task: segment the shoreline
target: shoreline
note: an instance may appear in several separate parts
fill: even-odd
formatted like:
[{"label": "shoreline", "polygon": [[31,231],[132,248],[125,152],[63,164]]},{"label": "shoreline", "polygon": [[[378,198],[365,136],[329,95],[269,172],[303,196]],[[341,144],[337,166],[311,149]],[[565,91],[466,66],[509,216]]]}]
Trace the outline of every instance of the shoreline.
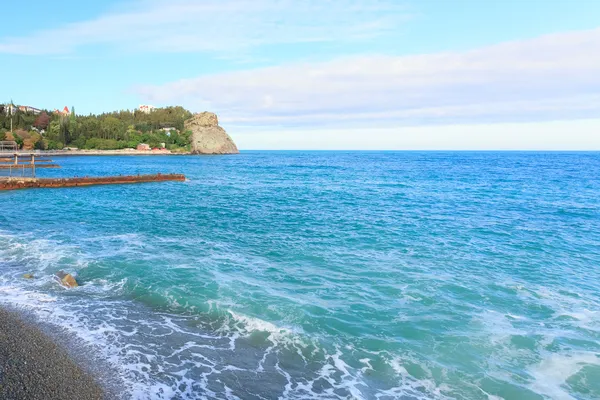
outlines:
[{"label": "shoreline", "polygon": [[20,312],[5,305],[0,305],[0,399],[61,400],[101,400],[109,398],[108,394],[90,373],[80,366],[68,352],[59,342],[57,337],[52,337]]},{"label": "shoreline", "polygon": [[119,155],[126,155],[137,156],[142,155],[146,156],[183,155],[191,155],[191,152],[172,152],[169,150],[144,151],[132,150],[32,150],[28,151],[24,150],[19,150],[17,154],[27,155],[34,154],[37,156],[86,156]]}]

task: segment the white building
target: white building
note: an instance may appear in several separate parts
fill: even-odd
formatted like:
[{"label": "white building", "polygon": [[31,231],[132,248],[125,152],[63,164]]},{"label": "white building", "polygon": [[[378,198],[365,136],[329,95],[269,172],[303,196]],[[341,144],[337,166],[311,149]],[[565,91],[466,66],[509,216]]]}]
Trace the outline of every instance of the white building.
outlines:
[{"label": "white building", "polygon": [[3,110],[6,115],[14,115],[16,112],[18,108],[18,107],[11,104],[0,104],[0,109]]},{"label": "white building", "polygon": [[28,113],[32,113],[36,115],[40,114],[41,110],[34,107],[28,106],[18,106],[8,103],[10,104],[0,104],[0,110],[3,110],[6,115],[14,115],[17,111],[18,110],[22,112]]},{"label": "white building", "polygon": [[43,111],[34,107],[28,106],[18,106],[18,109],[23,112],[30,113],[32,113],[36,115],[40,114]]},{"label": "white building", "polygon": [[139,108],[140,111],[145,113],[148,114],[152,112],[156,107],[151,105],[140,105]]}]

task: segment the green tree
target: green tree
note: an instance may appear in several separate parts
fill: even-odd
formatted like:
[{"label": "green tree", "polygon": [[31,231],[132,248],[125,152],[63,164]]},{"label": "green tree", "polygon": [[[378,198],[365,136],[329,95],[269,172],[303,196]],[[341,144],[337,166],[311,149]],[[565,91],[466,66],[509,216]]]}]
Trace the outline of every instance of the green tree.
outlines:
[{"label": "green tree", "polygon": [[[115,149],[129,147],[135,148],[139,143],[147,143],[154,147],[159,146],[163,142],[173,149],[189,147],[189,133],[183,132],[184,122],[193,115],[182,107],[171,107],[159,108],[148,115],[137,110],[133,111],[124,110],[96,115],[77,115],[73,106],[70,115],[64,116],[58,113],[45,111],[39,115],[18,110],[12,115],[3,111],[8,107],[0,105],[0,130],[9,131],[13,119],[13,129],[30,130],[32,126],[45,130],[43,145],[49,149],[56,149],[62,146],[69,146],[82,148]],[[174,128],[167,134],[161,128]]]}]

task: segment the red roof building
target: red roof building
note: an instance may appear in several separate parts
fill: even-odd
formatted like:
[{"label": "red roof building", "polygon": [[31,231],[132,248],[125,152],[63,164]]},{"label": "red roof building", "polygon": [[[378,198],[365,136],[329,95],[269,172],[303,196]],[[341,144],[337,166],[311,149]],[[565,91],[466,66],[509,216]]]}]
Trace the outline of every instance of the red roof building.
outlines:
[{"label": "red roof building", "polygon": [[56,110],[53,112],[56,114],[60,114],[64,116],[66,116],[70,115],[70,111],[68,107],[66,105],[62,111]]}]

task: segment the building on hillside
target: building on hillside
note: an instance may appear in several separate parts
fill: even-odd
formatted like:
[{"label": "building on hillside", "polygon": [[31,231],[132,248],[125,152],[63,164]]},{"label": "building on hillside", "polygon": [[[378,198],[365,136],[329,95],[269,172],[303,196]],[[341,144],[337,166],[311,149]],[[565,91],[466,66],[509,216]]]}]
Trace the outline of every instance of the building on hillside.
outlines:
[{"label": "building on hillside", "polygon": [[141,143],[137,145],[137,151],[150,151],[151,149],[151,148],[148,144],[142,143]]},{"label": "building on hillside", "polygon": [[13,115],[18,111],[29,113],[36,115],[40,114],[43,111],[39,109],[34,107],[21,105],[19,106],[12,104],[0,104],[0,112],[2,112],[6,115]]},{"label": "building on hillside", "polygon": [[28,106],[18,106],[18,109],[23,112],[28,113],[33,113],[31,114],[37,115],[41,113],[43,111],[34,107]]},{"label": "building on hillside", "polygon": [[151,113],[156,107],[151,105],[140,105],[139,108],[140,111],[147,114]]},{"label": "building on hillside", "polygon": [[14,115],[16,112],[18,108],[18,107],[12,104],[0,104],[0,111],[4,112],[5,115]]},{"label": "building on hillside", "polygon": [[171,137],[171,132],[173,131],[179,133],[179,132],[180,131],[173,127],[167,127],[163,128],[159,128],[167,135],[165,136]]},{"label": "building on hillside", "polygon": [[59,114],[63,116],[67,116],[70,115],[70,111],[68,107],[66,105],[62,111],[56,110],[54,112],[55,114]]}]

